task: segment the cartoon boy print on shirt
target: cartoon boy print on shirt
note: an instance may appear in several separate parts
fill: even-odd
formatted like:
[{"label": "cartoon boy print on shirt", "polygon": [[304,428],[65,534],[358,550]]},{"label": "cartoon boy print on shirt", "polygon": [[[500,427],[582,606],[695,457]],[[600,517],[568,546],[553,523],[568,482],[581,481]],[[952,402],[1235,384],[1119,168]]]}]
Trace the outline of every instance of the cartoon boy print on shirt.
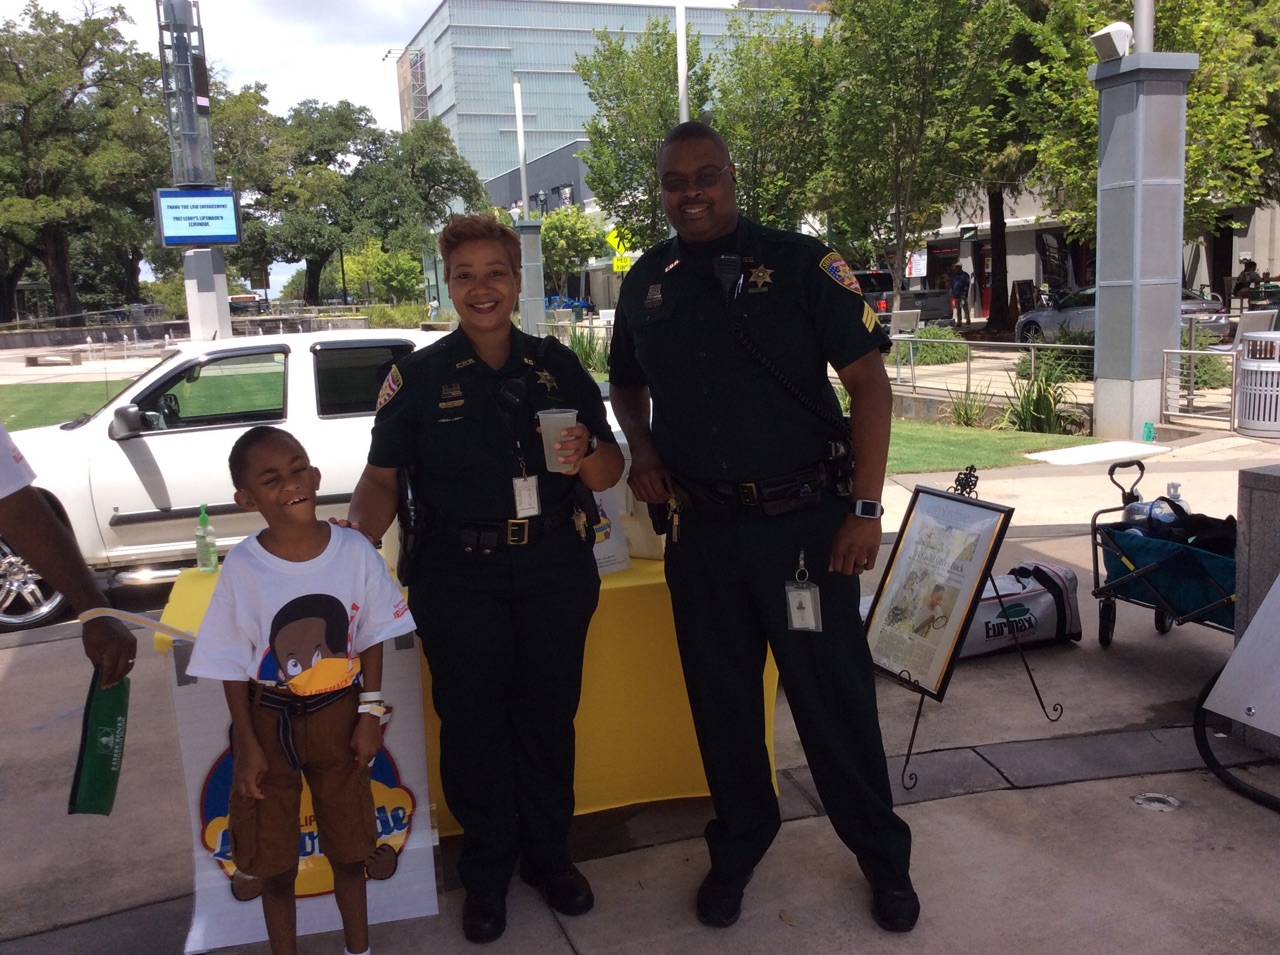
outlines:
[{"label": "cartoon boy print on shirt", "polygon": [[264,657],[258,679],[265,681],[277,680],[299,695],[315,695],[350,685],[359,671],[359,659],[352,651],[348,614],[339,599],[327,594],[307,594],[290,600],[275,614],[270,627],[270,654]]}]

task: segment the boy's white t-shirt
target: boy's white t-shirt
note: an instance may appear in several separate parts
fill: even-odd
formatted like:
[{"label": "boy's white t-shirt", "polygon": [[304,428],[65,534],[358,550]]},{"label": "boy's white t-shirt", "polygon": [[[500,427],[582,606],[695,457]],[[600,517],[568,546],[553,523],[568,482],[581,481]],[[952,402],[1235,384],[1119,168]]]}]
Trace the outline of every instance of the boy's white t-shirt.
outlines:
[{"label": "boy's white t-shirt", "polygon": [[4,426],[0,424],[0,498],[7,497],[32,483],[35,477],[34,471],[13,442]]},{"label": "boy's white t-shirt", "polygon": [[359,531],[330,524],[330,540],[324,551],[314,559],[301,562],[286,561],[267,552],[254,536],[235,545],[224,559],[211,602],[202,621],[186,671],[189,675],[227,681],[257,680],[275,684],[278,672],[270,645],[272,623],[285,608],[331,605],[336,599],[348,616],[347,642],[352,656],[383,641],[415,630],[414,620],[382,557]]}]

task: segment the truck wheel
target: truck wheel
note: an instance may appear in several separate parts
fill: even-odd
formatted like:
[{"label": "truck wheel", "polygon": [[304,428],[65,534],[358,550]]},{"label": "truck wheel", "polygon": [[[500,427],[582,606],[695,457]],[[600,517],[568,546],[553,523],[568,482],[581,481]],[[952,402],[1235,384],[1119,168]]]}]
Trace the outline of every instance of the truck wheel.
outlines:
[{"label": "truck wheel", "polygon": [[53,622],[62,616],[67,608],[65,599],[61,593],[53,589],[41,576],[16,554],[7,542],[0,538],[0,632],[9,632],[26,629]]}]

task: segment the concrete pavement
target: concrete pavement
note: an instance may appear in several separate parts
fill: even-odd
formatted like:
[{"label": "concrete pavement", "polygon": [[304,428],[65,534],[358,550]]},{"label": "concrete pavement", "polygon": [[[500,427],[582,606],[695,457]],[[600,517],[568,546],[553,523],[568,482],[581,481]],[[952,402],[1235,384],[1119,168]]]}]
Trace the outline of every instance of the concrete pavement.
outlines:
[{"label": "concrete pavement", "polygon": [[[911,792],[899,781],[918,697],[886,681],[880,684],[881,723],[903,814],[915,831],[914,876],[923,904],[921,922],[909,937],[890,936],[873,925],[865,883],[824,817],[783,698],[774,735],[784,827],[747,891],[742,920],[727,931],[704,928],[693,917],[692,899],[707,865],[700,832],[711,811],[707,799],[648,804],[578,818],[572,849],[597,892],[597,908],[578,919],[553,915],[519,879],[512,882],[508,933],[486,950],[496,953],[879,953],[883,952],[1098,953],[1223,953],[1280,951],[1280,905],[1271,882],[1280,817],[1230,792],[1204,769],[1188,731],[1195,694],[1231,653],[1231,635],[1191,624],[1157,635],[1150,610],[1120,603],[1113,647],[1099,647],[1087,521],[1094,511],[1120,503],[1103,461],[1036,464],[980,474],[979,497],[1016,507],[1010,533],[997,560],[998,573],[1027,558],[1072,566],[1079,577],[1083,640],[1027,654],[1045,704],[1063,706],[1060,720],[1046,719],[1017,654],[961,661],[942,703],[926,700],[909,768],[920,780]],[[173,714],[160,657],[141,652],[134,678],[128,757],[114,814],[108,818],[64,815],[87,669],[70,624],[0,638],[0,888],[0,954],[143,955],[180,952],[190,914],[192,870]],[[1146,499],[1176,480],[1196,511],[1220,516],[1235,512],[1238,470],[1280,461],[1277,445],[1215,433],[1144,448]],[[447,838],[441,852],[441,916],[372,927],[373,951],[381,954],[475,952],[460,934],[461,897],[448,861],[456,847]],[[955,480],[950,474],[901,475],[885,483],[886,529],[898,526],[915,485],[944,488]],[[1280,793],[1280,769],[1228,739],[1219,739],[1222,758],[1249,763],[1239,771],[1261,788]],[[302,953],[341,953],[340,934],[302,939]],[[1174,797],[1179,808],[1160,813],[1133,799],[1149,792]],[[888,544],[864,586],[874,588],[888,555]],[[264,955],[266,944],[228,950]]]}]

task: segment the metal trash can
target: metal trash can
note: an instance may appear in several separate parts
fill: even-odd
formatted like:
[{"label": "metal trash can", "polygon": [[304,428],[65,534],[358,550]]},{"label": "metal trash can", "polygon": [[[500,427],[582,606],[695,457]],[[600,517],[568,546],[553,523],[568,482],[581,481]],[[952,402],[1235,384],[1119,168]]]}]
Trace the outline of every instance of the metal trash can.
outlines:
[{"label": "metal trash can", "polygon": [[1236,375],[1236,431],[1243,436],[1273,439],[1280,438],[1280,332],[1251,332],[1244,335]]}]

